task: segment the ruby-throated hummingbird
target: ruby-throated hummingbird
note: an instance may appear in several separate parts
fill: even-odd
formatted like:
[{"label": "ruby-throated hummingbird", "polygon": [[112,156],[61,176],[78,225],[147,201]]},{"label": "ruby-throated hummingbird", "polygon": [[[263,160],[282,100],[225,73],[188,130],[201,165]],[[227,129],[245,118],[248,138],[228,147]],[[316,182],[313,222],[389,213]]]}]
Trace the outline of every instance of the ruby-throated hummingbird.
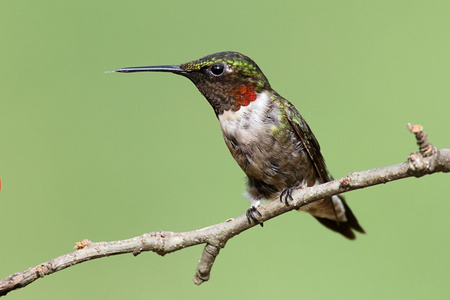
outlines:
[{"label": "ruby-throated hummingbird", "polygon": [[[284,200],[288,206],[293,188],[311,186],[330,181],[331,177],[326,168],[319,144],[306,122],[293,105],[272,89],[267,79],[255,62],[248,57],[236,52],[220,52],[180,65],[172,65],[122,68],[114,72],[169,72],[184,76],[191,80],[212,106],[220,124],[226,144],[234,158],[248,177],[248,186],[245,196],[251,203],[251,207],[247,212],[248,221],[258,223],[256,215],[260,215],[256,207],[277,199]],[[364,233],[363,229],[341,195],[335,195],[299,208],[313,215],[320,223],[350,239],[355,239],[354,230]]]}]

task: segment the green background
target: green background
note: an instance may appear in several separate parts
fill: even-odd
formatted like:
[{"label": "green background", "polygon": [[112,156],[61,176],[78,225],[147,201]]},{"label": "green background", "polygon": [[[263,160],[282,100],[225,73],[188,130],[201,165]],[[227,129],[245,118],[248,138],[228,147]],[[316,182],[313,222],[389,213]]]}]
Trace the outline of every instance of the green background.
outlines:
[{"label": "green background", "polygon": [[[38,1],[4,0],[0,2],[0,176],[3,182],[0,197],[0,278],[72,251],[78,240],[109,241],[128,238],[156,230],[187,231],[215,224],[244,213],[249,204],[243,198],[245,177],[225,147],[217,119],[208,103],[187,79],[170,74],[107,74],[103,72],[121,67],[183,63],[217,51],[236,50],[253,58],[265,73],[275,90],[295,104],[309,123],[320,142],[329,168],[336,178],[357,171],[400,163],[417,148],[413,136],[405,129],[408,122],[422,124],[437,148],[450,147],[449,131],[450,91],[450,1],[179,1]],[[292,212],[231,239],[216,261],[210,281],[199,287],[191,282],[203,247],[199,246],[161,257],[153,253],[105,258],[78,265],[39,280],[23,289],[9,293],[9,299],[145,299],[149,298],[170,299],[327,299],[439,299],[449,295],[449,174],[438,174],[418,179],[411,178],[346,194],[348,202],[368,233],[351,242],[325,229],[307,214]]]}]

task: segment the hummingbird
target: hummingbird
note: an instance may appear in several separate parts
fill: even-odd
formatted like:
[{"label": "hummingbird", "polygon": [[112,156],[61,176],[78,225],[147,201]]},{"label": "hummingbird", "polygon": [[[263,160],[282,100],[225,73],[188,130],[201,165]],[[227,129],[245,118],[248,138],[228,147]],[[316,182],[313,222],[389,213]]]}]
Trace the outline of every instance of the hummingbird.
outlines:
[{"label": "hummingbird", "polygon": [[[191,80],[212,107],[219,121],[225,142],[231,154],[248,178],[246,191],[244,197],[252,203],[246,214],[249,223],[254,222],[258,225],[259,207],[277,199],[288,205],[294,189],[313,186],[333,180],[327,169],[317,141],[309,126],[293,104],[272,89],[266,76],[252,59],[238,52],[227,51],[215,53],[193,61],[178,65],[167,65],[123,68],[113,71],[122,73],[141,72],[169,72],[183,76]],[[310,214],[326,227],[341,234],[348,239],[355,239],[354,230],[364,234],[363,230],[342,195],[334,195],[298,208]]]}]

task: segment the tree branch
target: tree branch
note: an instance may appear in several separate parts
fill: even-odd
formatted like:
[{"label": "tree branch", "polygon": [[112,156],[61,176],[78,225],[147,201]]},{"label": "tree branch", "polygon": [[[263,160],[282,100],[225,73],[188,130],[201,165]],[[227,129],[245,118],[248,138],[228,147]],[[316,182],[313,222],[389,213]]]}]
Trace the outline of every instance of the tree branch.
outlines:
[{"label": "tree branch", "polygon": [[[193,282],[198,285],[209,280],[211,269],[217,256],[228,240],[255,225],[247,223],[247,218],[243,215],[219,224],[193,231],[181,233],[162,231],[153,232],[129,239],[109,242],[93,242],[86,240],[76,243],[76,251],[53,259],[21,272],[16,273],[0,281],[0,296],[5,295],[10,291],[24,287],[38,279],[69,267],[89,260],[126,253],[131,253],[135,256],[145,251],[152,251],[162,256],[166,254],[180,250],[184,248],[201,244],[206,244],[200,259]],[[319,185],[303,189],[299,189],[292,193],[293,199],[288,207],[278,201],[274,201],[258,209],[261,214],[259,221],[264,222],[282,214],[326,197],[362,188],[413,176],[418,177],[438,172],[450,172],[450,149],[438,150],[428,142],[426,133],[422,132],[422,126],[407,124],[410,131],[415,134],[420,152],[410,154],[407,162],[387,167],[351,173],[342,178]]]}]

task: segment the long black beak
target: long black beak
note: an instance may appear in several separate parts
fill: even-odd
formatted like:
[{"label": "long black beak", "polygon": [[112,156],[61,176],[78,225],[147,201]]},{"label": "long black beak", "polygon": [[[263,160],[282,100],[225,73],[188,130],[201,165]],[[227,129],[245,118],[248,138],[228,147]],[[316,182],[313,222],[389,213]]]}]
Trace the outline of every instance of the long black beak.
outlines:
[{"label": "long black beak", "polygon": [[165,66],[155,66],[137,67],[133,67],[123,68],[113,71],[116,72],[130,73],[133,72],[173,72],[171,73],[181,74],[186,73],[186,70],[180,68],[180,65],[169,65]]}]

